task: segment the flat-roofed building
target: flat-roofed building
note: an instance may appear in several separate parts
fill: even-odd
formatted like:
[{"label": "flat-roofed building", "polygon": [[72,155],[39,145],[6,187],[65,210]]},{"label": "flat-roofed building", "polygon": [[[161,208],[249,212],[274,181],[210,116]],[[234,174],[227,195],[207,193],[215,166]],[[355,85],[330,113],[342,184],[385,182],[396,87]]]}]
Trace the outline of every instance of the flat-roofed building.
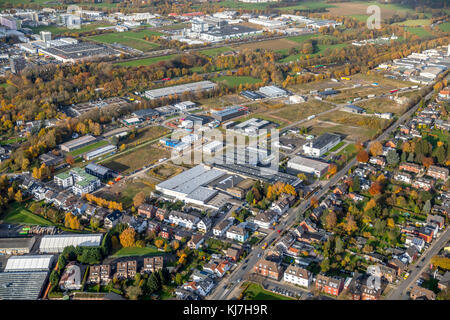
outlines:
[{"label": "flat-roofed building", "polygon": [[10,257],[7,261],[6,268],[5,266],[4,272],[8,272],[31,271],[49,271],[51,268],[55,260],[55,255],[24,255],[22,256],[16,256]]},{"label": "flat-roofed building", "polygon": [[47,235],[42,237],[39,248],[39,252],[44,253],[61,253],[65,247],[69,246],[73,246],[92,247],[100,246],[103,235],[101,234],[65,234],[61,235]]},{"label": "flat-roofed building", "polygon": [[236,105],[238,106],[234,106],[228,107],[222,110],[219,110],[211,112],[212,117],[217,120],[221,122],[246,114],[248,112],[248,108],[247,107]]},{"label": "flat-roofed building", "polygon": [[335,146],[341,141],[341,137],[338,135],[329,133],[325,133],[320,136],[309,142],[303,145],[303,150],[305,154],[310,155],[316,157],[320,157],[331,149]]},{"label": "flat-roofed building", "polygon": [[114,145],[109,144],[105,146],[104,146],[92,151],[85,154],[84,157],[85,160],[89,160],[105,155],[109,154],[116,151],[117,149],[118,148]]},{"label": "flat-roofed building", "polygon": [[23,271],[19,272],[6,272],[0,273],[0,300],[37,300],[41,295],[48,276],[48,271],[32,271],[30,272]]},{"label": "flat-roofed building", "polygon": [[440,167],[435,165],[431,165],[428,169],[427,171],[427,175],[432,177],[436,179],[440,179],[444,181],[446,181],[448,177],[449,173],[449,169],[448,168]]},{"label": "flat-roofed building", "polygon": [[86,135],[81,137],[67,142],[60,145],[60,149],[67,152],[70,152],[77,149],[91,144],[97,141],[97,139],[91,135]]},{"label": "flat-roofed building", "polygon": [[272,98],[288,96],[289,95],[288,91],[285,90],[276,86],[270,85],[271,86],[266,86],[259,88],[259,92],[265,96],[266,97]]},{"label": "flat-roofed building", "polygon": [[328,170],[329,164],[325,162],[300,156],[296,156],[287,162],[287,167],[302,172],[314,174],[318,178],[322,177]]},{"label": "flat-roofed building", "polygon": [[35,242],[35,237],[31,237],[27,238],[0,238],[0,253],[6,255],[19,255],[26,254],[30,253],[33,246]]},{"label": "flat-roofed building", "polygon": [[210,81],[201,81],[199,82],[189,83],[175,86],[149,90],[145,92],[145,96],[149,99],[153,100],[175,95],[180,95],[186,92],[198,92],[216,89],[217,85]]}]

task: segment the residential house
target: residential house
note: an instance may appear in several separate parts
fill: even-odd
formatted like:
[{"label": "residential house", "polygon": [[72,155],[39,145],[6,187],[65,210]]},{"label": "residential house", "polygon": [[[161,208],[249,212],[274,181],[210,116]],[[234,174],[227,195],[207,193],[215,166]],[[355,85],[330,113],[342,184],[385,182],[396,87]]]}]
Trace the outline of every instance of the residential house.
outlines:
[{"label": "residential house", "polygon": [[411,184],[412,180],[412,176],[410,174],[403,172],[398,172],[394,174],[393,179],[397,181],[409,184]]},{"label": "residential house", "polygon": [[86,269],[84,268],[86,267],[82,268],[74,262],[70,262],[66,267],[63,273],[59,282],[59,285],[62,290],[77,290],[81,289],[82,285],[82,278],[84,274],[84,273],[81,272]]},{"label": "residential house", "polygon": [[423,239],[426,243],[431,243],[434,234],[433,229],[426,227],[420,227],[418,231],[418,236]]},{"label": "residential house", "polygon": [[165,209],[159,207],[155,213],[155,218],[161,222],[165,220],[168,216],[169,211]]},{"label": "residential house", "polygon": [[265,258],[261,258],[254,266],[254,270],[253,268],[254,273],[258,274],[262,276],[270,278],[275,280],[279,280],[281,276],[282,272],[281,266],[277,263],[273,261],[267,260]]},{"label": "residential house", "polygon": [[283,280],[287,282],[307,288],[308,288],[312,280],[312,276],[310,272],[307,270],[297,266],[291,265],[285,270]]},{"label": "residential house", "polygon": [[227,249],[226,256],[232,260],[233,261],[238,261],[243,252],[244,251],[242,246],[238,244],[232,244],[232,246],[231,247]]},{"label": "residential house", "polygon": [[276,201],[272,203],[271,209],[277,213],[277,214],[282,215],[286,213],[294,202],[296,198],[292,195],[283,195],[285,196],[280,196],[280,198]]},{"label": "residential house", "polygon": [[137,271],[137,262],[136,260],[132,260],[130,261],[126,261],[118,262],[117,265],[117,269],[115,277],[119,279],[134,279],[135,276]]},{"label": "residential house", "polygon": [[198,230],[204,233],[208,232],[210,230],[212,223],[211,219],[210,218],[205,216],[200,219],[200,221],[198,221],[196,226]]},{"label": "residential house", "polygon": [[111,266],[109,265],[94,265],[89,267],[89,272],[88,281],[86,282],[93,284],[106,284],[110,282]]},{"label": "residential house", "polygon": [[414,173],[417,174],[421,172],[422,171],[422,167],[420,165],[413,163],[406,162],[399,165],[399,170],[401,170]]},{"label": "residential house", "polygon": [[198,216],[191,214],[178,211],[171,211],[168,216],[170,223],[184,227],[188,229],[192,229],[196,228],[197,223],[201,220]]},{"label": "residential house", "polygon": [[106,216],[104,220],[104,227],[108,229],[112,229],[115,226],[120,222],[122,218],[122,213],[118,210],[116,210]]},{"label": "residential house", "polygon": [[213,233],[216,237],[220,237],[224,236],[227,230],[231,227],[233,222],[232,221],[231,219],[224,219],[213,228]]},{"label": "residential house", "polygon": [[413,287],[410,292],[410,296],[412,300],[435,300],[436,298],[436,294],[432,291],[430,290],[416,285],[416,286]]},{"label": "residential house", "polygon": [[237,226],[233,226],[229,228],[226,233],[226,237],[230,239],[239,241],[240,242],[244,242],[248,239],[249,235],[247,230],[245,228]]},{"label": "residential house", "polygon": [[445,224],[445,218],[443,216],[437,215],[430,215],[430,213],[427,217],[427,222],[428,224],[433,223],[437,225],[438,225],[439,228],[442,228]]},{"label": "residential house", "polygon": [[319,229],[318,228],[315,223],[314,223],[308,218],[304,220],[299,224],[299,226],[308,231],[312,233],[318,232]]},{"label": "residential house", "polygon": [[273,211],[269,210],[265,211],[264,211],[257,214],[253,221],[259,228],[268,229],[277,219],[277,213]]},{"label": "residential house", "polygon": [[432,188],[434,184],[433,180],[422,177],[418,177],[413,181],[412,186],[413,188],[420,189],[427,191],[428,191]]},{"label": "residential house", "polygon": [[386,165],[386,161],[384,157],[378,156],[374,156],[369,159],[369,163],[383,167]]},{"label": "residential house", "polygon": [[397,258],[395,258],[388,261],[387,265],[396,271],[398,277],[399,276],[407,269],[407,266]]},{"label": "residential house", "polygon": [[214,287],[214,283],[213,281],[209,279],[205,279],[205,280],[197,282],[190,282],[186,283],[183,285],[183,289],[196,293],[201,296],[203,297],[209,294],[209,293],[212,289]]},{"label": "residential house", "polygon": [[157,210],[158,209],[154,206],[146,203],[142,204],[141,204],[138,209],[138,214],[143,217],[145,217],[149,219],[153,218]]},{"label": "residential house", "polygon": [[201,248],[202,245],[205,239],[203,235],[201,234],[194,234],[191,239],[188,241],[187,246],[192,249],[197,249]]},{"label": "residential house", "polygon": [[158,236],[163,238],[169,240],[172,238],[173,233],[173,229],[169,227],[165,226],[161,226],[160,229]]},{"label": "residential house", "polygon": [[449,288],[450,286],[450,271],[447,271],[441,279],[439,280],[438,284],[438,288],[441,290],[445,290]]},{"label": "residential house", "polygon": [[341,292],[343,290],[344,282],[342,278],[334,277],[329,277],[322,274],[318,274],[316,278],[316,289],[331,295],[338,296]]},{"label": "residential house", "polygon": [[146,273],[152,273],[163,269],[164,265],[164,260],[163,256],[157,256],[153,257],[150,257],[144,258],[144,264],[142,269],[141,272]]},{"label": "residential house", "polygon": [[428,169],[427,171],[427,175],[436,179],[440,179],[444,181],[448,180],[449,170],[450,169],[441,167],[435,165],[431,165]]}]

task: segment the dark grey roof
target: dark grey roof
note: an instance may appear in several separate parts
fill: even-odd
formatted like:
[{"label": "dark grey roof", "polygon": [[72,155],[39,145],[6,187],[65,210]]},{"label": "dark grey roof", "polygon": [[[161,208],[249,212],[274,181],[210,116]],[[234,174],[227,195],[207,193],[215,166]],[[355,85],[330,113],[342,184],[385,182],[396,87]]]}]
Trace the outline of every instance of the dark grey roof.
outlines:
[{"label": "dark grey roof", "polygon": [[0,300],[37,300],[41,293],[46,280],[48,272],[44,271],[45,272],[12,272],[0,273]]},{"label": "dark grey roof", "polygon": [[325,133],[323,134],[312,141],[312,144],[313,148],[321,149],[331,142],[331,141],[338,140],[338,141],[341,139],[339,135],[329,133]]}]

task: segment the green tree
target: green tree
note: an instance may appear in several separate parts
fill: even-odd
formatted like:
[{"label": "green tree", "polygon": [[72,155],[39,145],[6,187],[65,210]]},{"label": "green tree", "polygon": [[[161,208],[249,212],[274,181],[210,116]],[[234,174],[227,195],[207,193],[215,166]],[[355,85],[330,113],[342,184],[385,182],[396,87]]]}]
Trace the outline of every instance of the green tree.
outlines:
[{"label": "green tree", "polygon": [[431,202],[430,200],[426,200],[426,201],[423,207],[422,211],[427,214],[429,214],[431,210]]},{"label": "green tree", "polygon": [[389,152],[387,154],[386,159],[389,165],[394,165],[398,164],[399,160],[399,158],[398,154],[396,150],[389,150]]},{"label": "green tree", "polygon": [[142,289],[138,286],[134,285],[135,286],[129,286],[126,290],[127,296],[128,296],[130,300],[137,300],[142,293]]},{"label": "green tree", "polygon": [[56,286],[58,284],[59,280],[59,275],[57,271],[55,270],[53,270],[50,275],[49,280],[52,285],[52,286]]}]

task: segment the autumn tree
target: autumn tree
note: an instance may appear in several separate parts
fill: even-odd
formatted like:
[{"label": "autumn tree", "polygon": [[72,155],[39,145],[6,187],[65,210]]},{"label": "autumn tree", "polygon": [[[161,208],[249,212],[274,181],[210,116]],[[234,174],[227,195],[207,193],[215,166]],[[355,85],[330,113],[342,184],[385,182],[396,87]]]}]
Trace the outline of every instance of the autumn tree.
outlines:
[{"label": "autumn tree", "polygon": [[145,193],[141,191],[134,196],[133,201],[134,207],[138,208],[140,205],[144,203],[146,196],[145,198]]},{"label": "autumn tree", "polygon": [[136,233],[134,229],[130,227],[129,227],[122,232],[119,237],[121,245],[124,247],[131,247],[135,246],[135,237]]},{"label": "autumn tree", "polygon": [[362,151],[359,151],[356,157],[357,161],[360,162],[364,163],[368,162],[369,157],[368,153],[364,150],[360,150]]},{"label": "autumn tree", "polygon": [[383,150],[382,144],[378,141],[375,141],[370,144],[370,152],[373,156],[377,156],[381,154],[382,154]]},{"label": "autumn tree", "polygon": [[326,218],[326,224],[328,229],[332,229],[336,226],[337,220],[337,219],[336,215],[334,211],[330,211],[327,215]]},{"label": "autumn tree", "polygon": [[381,193],[382,187],[380,183],[378,182],[373,182],[370,188],[369,189],[369,193],[373,196],[377,195]]},{"label": "autumn tree", "polygon": [[432,157],[424,157],[422,160],[422,164],[427,168],[428,168],[432,165],[433,165],[434,162]]}]

